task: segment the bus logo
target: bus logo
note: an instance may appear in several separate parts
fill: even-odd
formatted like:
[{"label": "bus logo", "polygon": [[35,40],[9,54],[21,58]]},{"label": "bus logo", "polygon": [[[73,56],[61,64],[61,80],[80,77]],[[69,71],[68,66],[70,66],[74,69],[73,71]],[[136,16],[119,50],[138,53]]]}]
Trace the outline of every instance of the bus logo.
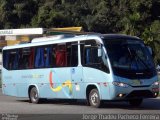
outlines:
[{"label": "bus logo", "polygon": [[66,80],[66,81],[62,83],[63,84],[56,87],[54,87],[53,79],[53,75],[51,70],[49,77],[50,87],[53,92],[58,92],[62,90],[64,86],[65,87],[68,87],[69,91],[69,95],[72,95],[72,84],[70,80]]}]

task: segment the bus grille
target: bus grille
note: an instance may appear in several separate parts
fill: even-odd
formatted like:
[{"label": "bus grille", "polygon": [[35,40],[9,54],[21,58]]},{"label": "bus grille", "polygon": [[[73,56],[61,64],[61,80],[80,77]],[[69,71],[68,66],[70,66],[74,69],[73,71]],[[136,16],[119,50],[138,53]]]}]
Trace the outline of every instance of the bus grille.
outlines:
[{"label": "bus grille", "polygon": [[129,98],[149,98],[153,97],[153,93],[151,91],[147,90],[137,90],[133,91],[125,97]]}]

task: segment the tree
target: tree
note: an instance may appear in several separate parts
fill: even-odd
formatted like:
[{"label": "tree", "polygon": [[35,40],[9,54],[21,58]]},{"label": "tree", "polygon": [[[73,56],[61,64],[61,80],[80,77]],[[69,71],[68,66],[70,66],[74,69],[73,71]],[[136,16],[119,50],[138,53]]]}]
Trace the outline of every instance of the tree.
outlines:
[{"label": "tree", "polygon": [[145,43],[153,49],[154,55],[154,60],[156,64],[160,64],[160,48],[159,50],[160,46],[160,21],[157,20],[153,22],[149,28],[146,28],[142,35],[142,39],[143,38]]},{"label": "tree", "polygon": [[1,25],[0,27],[3,28],[16,28],[18,24],[17,21],[17,17],[15,13],[13,12],[12,12],[14,8],[14,2],[9,0],[0,0],[0,11],[1,17],[0,21]]},{"label": "tree", "polygon": [[0,10],[1,18],[0,23],[4,24],[3,25],[2,28],[18,28],[22,26],[26,26],[30,24],[32,17],[35,15],[37,10],[36,10],[38,6],[37,5],[36,1],[32,0],[13,0],[15,1],[7,0],[0,0],[0,5],[1,3]]}]

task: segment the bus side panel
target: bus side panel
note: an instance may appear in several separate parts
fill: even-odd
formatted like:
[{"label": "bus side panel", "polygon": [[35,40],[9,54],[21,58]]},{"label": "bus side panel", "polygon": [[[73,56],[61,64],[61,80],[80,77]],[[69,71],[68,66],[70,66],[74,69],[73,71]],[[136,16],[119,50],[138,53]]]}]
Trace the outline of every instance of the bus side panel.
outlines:
[{"label": "bus side panel", "polygon": [[17,97],[28,97],[28,84],[26,83],[19,83],[16,85],[17,89]]},{"label": "bus side panel", "polygon": [[16,87],[12,84],[5,84],[5,87],[3,87],[2,91],[3,89],[3,94],[13,96],[17,96],[17,91]]},{"label": "bus side panel", "polygon": [[69,67],[65,67],[63,68],[55,68],[43,70],[42,70],[38,72],[41,76],[42,74],[44,75],[43,79],[42,79],[37,83],[35,84],[38,84],[39,94],[41,98],[61,98],[65,99],[69,98],[73,98],[73,88],[72,90],[73,86],[71,80],[71,72]]},{"label": "bus side panel", "polygon": [[92,68],[86,67],[83,68],[84,82],[88,84],[87,85],[86,87],[89,85],[93,85],[95,84],[99,87],[97,88],[99,91],[100,97],[102,100],[106,100],[110,99],[109,83],[113,81],[112,80],[110,76],[110,74],[108,74],[100,70]]},{"label": "bus side panel", "polygon": [[3,68],[2,69],[2,86],[3,94],[13,96],[17,96],[17,94],[16,83],[15,85],[16,81],[15,81],[17,78],[17,76],[12,73],[12,72],[7,70]]}]

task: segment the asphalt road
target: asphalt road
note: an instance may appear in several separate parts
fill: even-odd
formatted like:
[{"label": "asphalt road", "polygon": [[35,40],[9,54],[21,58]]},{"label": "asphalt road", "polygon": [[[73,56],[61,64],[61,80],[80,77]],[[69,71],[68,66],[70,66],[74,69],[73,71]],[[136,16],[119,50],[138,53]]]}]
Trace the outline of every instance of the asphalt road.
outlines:
[{"label": "asphalt road", "polygon": [[6,96],[2,94],[2,90],[0,88],[0,114],[7,114],[5,113],[14,114],[42,114],[44,115],[39,118],[42,118],[46,116],[53,114],[160,114],[160,98],[152,99],[145,99],[143,103],[140,107],[136,108],[135,107],[131,107],[128,103],[124,102],[108,102],[104,104],[104,107],[100,108],[93,108],[89,106],[86,105],[85,102],[81,101],[77,102],[69,102],[54,100],[49,100],[46,102],[41,103],[43,104],[33,104],[28,102],[28,99],[12,97],[10,96]]}]

